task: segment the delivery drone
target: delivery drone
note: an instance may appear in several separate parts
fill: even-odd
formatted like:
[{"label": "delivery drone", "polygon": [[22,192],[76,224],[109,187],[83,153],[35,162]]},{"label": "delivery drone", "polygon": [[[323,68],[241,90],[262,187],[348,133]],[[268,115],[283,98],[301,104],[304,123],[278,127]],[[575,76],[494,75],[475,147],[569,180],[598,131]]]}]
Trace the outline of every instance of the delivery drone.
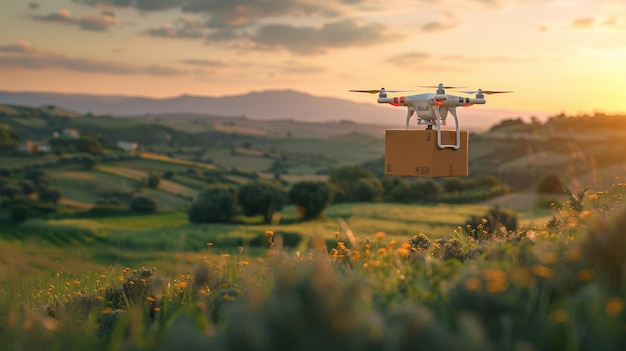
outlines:
[{"label": "delivery drone", "polygon": [[[379,103],[386,103],[396,106],[403,106],[407,107],[406,123],[406,129],[409,129],[409,121],[411,116],[416,112],[418,125],[426,125],[428,129],[432,129],[435,125],[437,129],[437,141],[439,149],[448,148],[460,149],[460,128],[456,111],[456,107],[464,107],[486,103],[484,95],[504,93],[510,93],[513,91],[501,91],[485,90],[479,89],[475,91],[462,91],[462,93],[469,94],[475,94],[475,98],[464,97],[446,94],[445,89],[457,89],[462,87],[457,87],[445,86],[441,83],[436,86],[419,86],[423,88],[433,88],[437,89],[435,93],[427,93],[396,97],[387,97],[387,93],[406,92],[402,90],[385,90],[385,88],[370,90],[348,90],[351,92],[355,92],[375,94],[379,94],[377,101]],[[441,145],[441,126],[446,124],[448,112],[454,117],[456,126],[456,145]]]}]

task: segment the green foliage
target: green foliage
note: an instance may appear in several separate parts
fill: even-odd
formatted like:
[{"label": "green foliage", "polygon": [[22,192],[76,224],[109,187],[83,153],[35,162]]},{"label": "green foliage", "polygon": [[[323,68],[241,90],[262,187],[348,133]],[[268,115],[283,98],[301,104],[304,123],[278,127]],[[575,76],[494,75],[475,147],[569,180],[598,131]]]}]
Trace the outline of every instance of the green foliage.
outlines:
[{"label": "green foliage", "polygon": [[10,217],[12,221],[17,222],[17,223],[22,222],[32,216],[32,211],[30,207],[26,204],[22,203],[19,203],[12,206],[11,209]]},{"label": "green foliage", "polygon": [[356,201],[365,202],[375,201],[379,201],[382,197],[383,193],[383,187],[381,183],[378,179],[374,178],[359,178],[350,188],[350,197]]},{"label": "green foliage", "polygon": [[452,177],[450,178],[446,178],[443,183],[443,185],[444,191],[449,193],[456,192],[460,192],[466,189],[467,187],[466,183],[467,183],[464,179],[456,177]]},{"label": "green foliage", "polygon": [[303,181],[294,184],[289,191],[289,198],[299,209],[302,215],[306,219],[311,219],[320,217],[324,211],[332,202],[334,194],[334,188],[330,186],[328,182],[312,181]]},{"label": "green foliage", "polygon": [[568,201],[570,209],[577,212],[582,212],[584,208],[584,201],[585,193],[589,190],[588,186],[581,190],[578,194],[574,194],[570,188],[566,186],[565,187],[565,193],[566,193],[568,197]]},{"label": "green foliage", "polygon": [[358,166],[348,166],[336,169],[330,172],[329,177],[329,182],[336,188],[335,202],[339,202],[354,201],[352,194],[354,184],[360,179],[374,178],[371,173]]},{"label": "green foliage", "polygon": [[158,204],[156,200],[145,194],[134,194],[130,199],[129,204],[129,208],[134,211],[141,212],[156,212],[158,208]]},{"label": "green foliage", "polygon": [[98,161],[96,157],[90,154],[85,154],[80,157],[80,162],[86,170],[87,169],[91,169],[96,165]]},{"label": "green foliage", "polygon": [[90,136],[80,136],[79,138],[75,139],[74,144],[76,151],[81,152],[93,154],[98,154],[102,152],[102,146],[100,142],[97,138]]},{"label": "green foliage", "polygon": [[548,174],[543,177],[540,182],[537,189],[539,193],[546,194],[562,194],[565,190],[565,185],[561,177],[555,174]]},{"label": "green foliage", "polygon": [[9,125],[5,124],[0,124],[0,150],[5,149],[9,149],[14,148],[19,140],[19,136]]},{"label": "green foliage", "polygon": [[517,230],[519,224],[518,215],[512,211],[504,210],[497,206],[490,209],[484,216],[471,216],[467,221],[467,225],[472,228],[478,228],[476,233],[471,234],[476,237],[483,235],[489,235],[498,232],[500,233],[508,231],[513,231]]},{"label": "green foliage", "polygon": [[201,192],[196,200],[191,206],[188,213],[189,222],[194,224],[203,223],[221,223],[229,222],[234,216],[236,208],[237,194],[237,190],[234,186],[224,185],[210,185]]},{"label": "green foliage", "polygon": [[149,173],[146,180],[146,185],[150,188],[157,189],[160,182],[160,178],[158,174],[154,172],[149,172]]},{"label": "green foliage", "polygon": [[54,203],[58,203],[58,202],[62,197],[62,193],[59,189],[46,187],[40,187],[38,190],[39,200],[41,201]]},{"label": "green foliage", "polygon": [[175,176],[175,172],[171,170],[166,170],[163,174],[163,178],[166,179],[170,180],[174,178]]},{"label": "green foliage", "polygon": [[16,184],[10,183],[8,183],[3,186],[0,190],[0,194],[4,197],[9,198],[7,199],[13,200],[17,198],[23,194],[23,192],[22,187]]},{"label": "green foliage", "polygon": [[281,211],[285,204],[287,199],[287,195],[280,182],[273,180],[264,180],[260,179],[251,181],[239,187],[238,192],[238,202],[246,216],[262,215],[266,223],[270,223],[275,212]]},{"label": "green foliage", "polygon": [[22,179],[24,180],[20,180],[17,184],[21,187],[22,191],[23,194],[28,195],[34,193],[36,190],[35,184],[30,180],[26,179]]}]

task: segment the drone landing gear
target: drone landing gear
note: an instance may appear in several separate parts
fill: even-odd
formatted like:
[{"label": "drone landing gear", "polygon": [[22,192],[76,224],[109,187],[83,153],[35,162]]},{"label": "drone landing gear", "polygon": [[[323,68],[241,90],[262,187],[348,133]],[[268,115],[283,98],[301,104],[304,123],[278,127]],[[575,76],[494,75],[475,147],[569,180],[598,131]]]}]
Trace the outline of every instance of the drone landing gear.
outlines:
[{"label": "drone landing gear", "polygon": [[[460,147],[460,128],[457,114],[456,113],[456,108],[450,108],[449,111],[455,119],[456,133],[456,145],[443,145],[441,142],[441,117],[437,108],[434,109],[434,111],[436,116],[435,120],[437,128],[437,144],[440,149],[449,148],[453,148],[457,151]],[[432,124],[427,127],[427,129],[432,129]]]}]

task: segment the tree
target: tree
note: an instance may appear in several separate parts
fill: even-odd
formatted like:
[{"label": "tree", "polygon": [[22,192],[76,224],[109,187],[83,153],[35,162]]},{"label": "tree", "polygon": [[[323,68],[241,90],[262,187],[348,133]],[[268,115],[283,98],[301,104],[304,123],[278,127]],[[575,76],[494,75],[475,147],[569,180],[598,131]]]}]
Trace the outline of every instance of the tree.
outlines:
[{"label": "tree", "polygon": [[350,201],[354,200],[352,193],[352,186],[360,179],[369,178],[373,178],[372,173],[358,166],[348,166],[336,169],[330,172],[329,177],[329,181],[336,189],[335,201],[338,202]]},{"label": "tree", "polygon": [[90,154],[85,154],[80,157],[80,163],[82,164],[85,169],[90,169],[94,167],[97,163],[97,158]]},{"label": "tree", "polygon": [[289,198],[297,207],[303,218],[308,219],[318,218],[330,204],[332,202],[334,194],[334,189],[328,182],[316,181],[303,181],[294,184],[289,191]]},{"label": "tree", "polygon": [[411,183],[408,190],[409,198],[414,201],[432,202],[436,202],[439,197],[443,191],[443,186],[433,180],[429,179],[425,179],[423,180],[419,180]]},{"label": "tree", "polygon": [[62,198],[62,193],[59,189],[46,187],[41,187],[38,189],[39,199],[40,201],[56,203]]},{"label": "tree", "polygon": [[14,147],[17,143],[19,139],[19,135],[15,132],[12,129],[9,125],[5,124],[0,124],[0,149],[9,149]]},{"label": "tree", "polygon": [[446,178],[443,183],[443,187],[445,192],[447,193],[460,192],[464,190],[465,190],[467,185],[465,180],[457,177],[453,177],[449,178]]},{"label": "tree", "polygon": [[378,179],[374,178],[360,178],[351,186],[350,190],[351,198],[357,201],[367,202],[372,201],[379,201],[382,197],[383,191],[383,187],[381,183]]},{"label": "tree", "polygon": [[75,147],[77,152],[84,152],[94,154],[98,154],[102,152],[102,149],[100,141],[94,137],[90,136],[82,136],[77,139],[74,142]]},{"label": "tree", "polygon": [[28,195],[34,193],[36,190],[35,184],[30,180],[26,179],[21,179],[17,184],[21,187],[22,191],[23,194]]},{"label": "tree", "polygon": [[147,175],[146,183],[147,187],[155,189],[159,187],[158,186],[160,182],[160,178],[158,174],[154,172],[149,172],[148,177]]},{"label": "tree", "polygon": [[279,212],[284,206],[287,199],[287,195],[280,182],[273,180],[258,179],[247,183],[239,188],[238,193],[238,201],[246,216],[262,215],[266,223],[270,223],[274,213]]},{"label": "tree", "polygon": [[217,184],[215,185],[210,185],[201,192],[196,200],[192,204],[188,213],[190,223],[208,223],[229,222],[234,215],[236,209],[237,189],[230,185]]},{"label": "tree", "polygon": [[23,221],[31,217],[32,213],[31,209],[28,205],[24,204],[16,204],[11,208],[11,212],[10,214],[11,220],[18,223]]},{"label": "tree", "polygon": [[0,194],[4,197],[6,197],[12,200],[14,200],[19,196],[23,194],[22,189],[22,187],[16,184],[9,183],[5,185],[4,185],[0,192]]},{"label": "tree", "polygon": [[565,188],[564,183],[560,176],[553,174],[549,174],[544,176],[540,182],[538,186],[538,192],[544,194],[565,193]]},{"label": "tree", "polygon": [[153,199],[147,195],[143,194],[134,194],[131,198],[129,204],[129,208],[134,211],[141,212],[156,212],[158,208],[158,204],[156,200]]}]

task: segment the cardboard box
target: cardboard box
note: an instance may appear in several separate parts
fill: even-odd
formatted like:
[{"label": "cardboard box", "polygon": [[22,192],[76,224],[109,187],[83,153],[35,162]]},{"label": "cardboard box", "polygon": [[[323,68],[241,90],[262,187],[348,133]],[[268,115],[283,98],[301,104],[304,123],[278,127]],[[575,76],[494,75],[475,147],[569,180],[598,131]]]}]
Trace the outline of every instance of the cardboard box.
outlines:
[{"label": "cardboard box", "polygon": [[[448,148],[440,149],[437,144],[437,130],[430,130],[404,129],[402,130],[386,130],[385,143],[385,175],[411,176],[422,177],[445,177],[468,176],[468,131],[460,131],[460,149]],[[456,130],[441,130],[441,143],[447,145],[456,144]]]}]

